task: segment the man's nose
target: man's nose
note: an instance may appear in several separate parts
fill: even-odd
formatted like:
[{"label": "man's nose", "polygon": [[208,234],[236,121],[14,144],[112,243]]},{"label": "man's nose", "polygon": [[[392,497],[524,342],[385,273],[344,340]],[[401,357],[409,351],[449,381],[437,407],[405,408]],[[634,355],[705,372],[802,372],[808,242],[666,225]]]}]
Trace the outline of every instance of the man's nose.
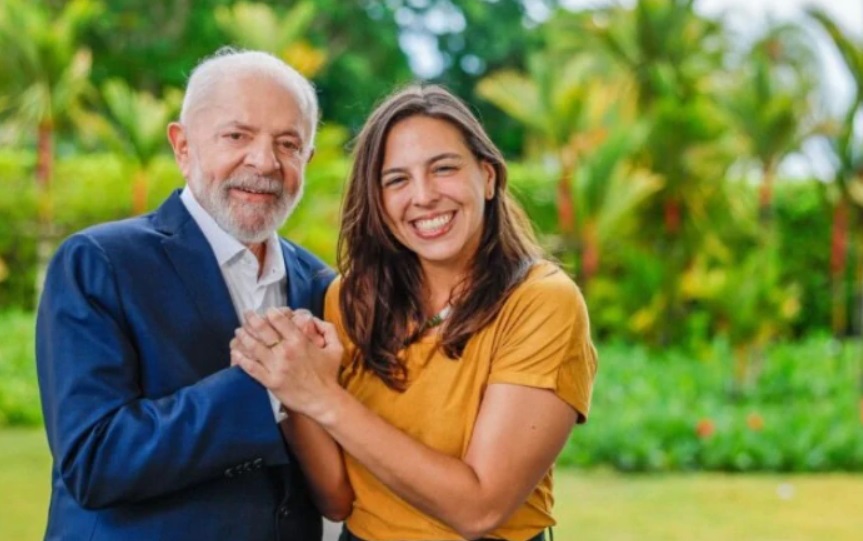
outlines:
[{"label": "man's nose", "polygon": [[256,169],[259,174],[264,175],[273,174],[281,169],[281,164],[276,154],[273,141],[268,141],[266,137],[255,140],[248,150],[246,157],[246,163]]}]

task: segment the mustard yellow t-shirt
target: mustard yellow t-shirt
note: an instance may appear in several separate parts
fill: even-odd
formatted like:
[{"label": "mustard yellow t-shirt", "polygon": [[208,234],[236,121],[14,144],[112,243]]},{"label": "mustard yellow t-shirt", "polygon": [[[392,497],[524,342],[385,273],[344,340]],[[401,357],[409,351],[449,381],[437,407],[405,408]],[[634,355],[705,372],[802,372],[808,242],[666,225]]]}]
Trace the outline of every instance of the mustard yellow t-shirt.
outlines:
[{"label": "mustard yellow t-shirt", "polygon": [[[590,404],[592,384],[597,366],[596,352],[590,338],[588,315],[581,292],[567,275],[549,262],[540,262],[533,267],[524,281],[512,293],[495,319],[468,341],[461,360],[449,359],[437,346],[438,337],[433,334],[408,347],[403,356],[409,373],[409,385],[403,393],[389,389],[373,372],[362,370],[344,370],[342,385],[365,406],[396,427],[426,445],[448,455],[463,458],[467,451],[486,386],[495,383],[517,384],[552,390],[578,412],[579,423],[587,419]],[[356,535],[370,541],[413,540],[462,540],[454,530],[417,510],[391,491],[350,455],[346,454],[347,471],[356,496],[353,511],[347,521],[348,528]],[[515,541],[527,540],[555,522],[552,516],[552,473],[550,469],[525,502],[506,523],[489,535]],[[336,281],[327,293],[324,316],[338,328],[349,359],[352,348],[342,328],[338,301],[340,282]],[[511,445],[520,445],[516,438]]]}]

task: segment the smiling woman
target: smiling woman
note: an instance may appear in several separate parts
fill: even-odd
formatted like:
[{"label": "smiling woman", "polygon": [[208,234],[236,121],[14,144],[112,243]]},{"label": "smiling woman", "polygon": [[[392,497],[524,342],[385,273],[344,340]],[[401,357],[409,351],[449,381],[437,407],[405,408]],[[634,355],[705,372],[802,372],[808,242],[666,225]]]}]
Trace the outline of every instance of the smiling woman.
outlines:
[{"label": "smiling woman", "polygon": [[575,425],[587,420],[596,365],[586,308],[578,287],[557,266],[543,258],[524,215],[507,193],[507,168],[500,153],[466,105],[439,86],[413,86],[393,95],[373,112],[358,139],[342,217],[339,266],[343,278],[328,290],[324,322],[280,311],[251,317],[232,345],[233,360],[275,394],[289,408],[318,423],[300,426],[293,438],[326,448],[335,440],[345,452],[345,463],[321,461],[310,444],[301,455],[310,481],[347,478],[331,472],[345,470],[351,482],[318,482],[314,491],[324,500],[355,499],[341,541],[499,539],[540,541],[553,524],[551,467]]},{"label": "smiling woman", "polygon": [[[383,207],[386,225],[398,241],[417,256],[425,273],[448,274],[455,278],[465,275],[477,250],[482,232],[484,204],[494,196],[495,171],[491,164],[476,158],[466,144],[458,129],[448,122],[433,117],[413,116],[394,125],[387,140],[381,178]],[[443,298],[432,304],[431,312],[436,313],[450,302],[448,298]]]}]

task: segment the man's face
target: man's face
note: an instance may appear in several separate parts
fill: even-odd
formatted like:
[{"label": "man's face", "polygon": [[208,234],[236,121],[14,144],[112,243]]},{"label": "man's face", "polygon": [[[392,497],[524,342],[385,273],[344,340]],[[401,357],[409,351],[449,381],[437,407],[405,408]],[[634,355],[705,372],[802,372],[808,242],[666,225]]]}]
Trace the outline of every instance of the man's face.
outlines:
[{"label": "man's face", "polygon": [[263,75],[246,75],[225,82],[205,95],[201,103],[189,113],[186,125],[172,124],[169,133],[175,156],[192,192],[201,205],[225,231],[246,244],[261,242],[282,225],[301,198],[305,166],[312,154],[308,123],[293,94],[282,85]]}]

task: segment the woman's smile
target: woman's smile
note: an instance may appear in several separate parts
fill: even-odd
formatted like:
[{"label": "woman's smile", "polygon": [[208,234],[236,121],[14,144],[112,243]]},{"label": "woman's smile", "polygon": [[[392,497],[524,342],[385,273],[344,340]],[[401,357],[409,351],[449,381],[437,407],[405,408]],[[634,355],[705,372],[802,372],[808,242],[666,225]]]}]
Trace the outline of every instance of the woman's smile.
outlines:
[{"label": "woman's smile", "polygon": [[409,222],[412,226],[416,234],[421,238],[429,240],[441,237],[451,230],[456,211],[448,211],[450,212],[439,213],[412,220]]}]

